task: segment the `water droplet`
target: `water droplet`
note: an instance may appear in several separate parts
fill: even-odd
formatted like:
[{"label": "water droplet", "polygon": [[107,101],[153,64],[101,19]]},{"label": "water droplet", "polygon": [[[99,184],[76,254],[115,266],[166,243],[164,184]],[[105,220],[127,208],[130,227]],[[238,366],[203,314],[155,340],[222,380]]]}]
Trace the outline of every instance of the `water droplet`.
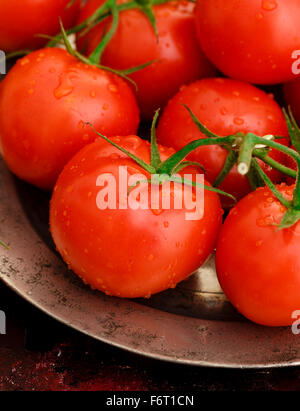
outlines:
[{"label": "water droplet", "polygon": [[261,6],[263,10],[270,11],[271,11],[275,10],[278,6],[278,5],[276,0],[262,0],[262,6]]},{"label": "water droplet", "polygon": [[238,91],[233,91],[233,93],[232,94],[237,97],[239,97],[240,96],[240,92]]},{"label": "water droplet", "polygon": [[263,19],[263,14],[260,12],[259,11],[256,15],[256,19],[259,20]]},{"label": "water droplet", "polygon": [[60,99],[69,95],[73,92],[74,88],[72,85],[69,85],[61,83],[54,91],[54,96],[58,99]]},{"label": "water droplet", "polygon": [[23,58],[25,59],[22,59],[20,63],[21,65],[22,66],[23,66],[30,63],[30,60],[27,58]]},{"label": "water droplet", "polygon": [[226,115],[228,111],[226,107],[222,107],[220,110],[220,112],[222,115]]},{"label": "water droplet", "polygon": [[95,91],[91,91],[90,94],[91,97],[94,98],[96,97],[96,95]]},{"label": "water droplet", "polygon": [[244,119],[237,117],[235,117],[234,120],[233,120],[236,125],[243,125],[244,123]]},{"label": "water droplet", "polygon": [[163,213],[164,210],[160,209],[151,209],[152,213],[157,216]]},{"label": "water droplet", "polygon": [[258,240],[257,242],[256,240],[256,246],[258,247],[262,245],[263,241],[262,240]]},{"label": "water droplet", "polygon": [[109,107],[108,104],[104,103],[106,104],[103,104],[102,109],[106,111],[106,109],[107,111]]},{"label": "water droplet", "polygon": [[34,93],[34,89],[30,88],[32,89],[28,89],[28,94],[33,94]]},{"label": "water droplet", "polygon": [[168,228],[169,226],[169,222],[167,221],[166,220],[163,224],[165,228]]},{"label": "water droplet", "polygon": [[154,259],[154,258],[153,254],[149,254],[151,255],[148,255],[147,259],[149,260],[147,261],[153,261]]},{"label": "water droplet", "polygon": [[109,84],[108,87],[109,91],[110,91],[114,93],[116,93],[118,90],[117,86],[113,84]]}]

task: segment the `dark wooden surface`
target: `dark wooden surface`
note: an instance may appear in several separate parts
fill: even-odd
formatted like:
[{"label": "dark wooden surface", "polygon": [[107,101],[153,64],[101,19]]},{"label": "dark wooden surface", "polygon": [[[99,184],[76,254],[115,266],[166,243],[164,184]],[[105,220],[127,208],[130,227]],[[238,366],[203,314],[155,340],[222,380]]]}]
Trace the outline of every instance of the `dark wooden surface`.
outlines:
[{"label": "dark wooden surface", "polygon": [[200,391],[272,390],[282,391],[289,390],[300,390],[300,368],[278,369],[258,371],[252,370],[233,370],[198,368],[171,364],[140,357],[99,342],[85,336],[62,325],[41,313],[0,283],[0,310],[5,311],[7,318],[7,335],[0,335],[0,390],[37,390],[41,391],[58,390],[88,390],[145,391],[160,390],[175,391],[184,390],[193,392]]}]

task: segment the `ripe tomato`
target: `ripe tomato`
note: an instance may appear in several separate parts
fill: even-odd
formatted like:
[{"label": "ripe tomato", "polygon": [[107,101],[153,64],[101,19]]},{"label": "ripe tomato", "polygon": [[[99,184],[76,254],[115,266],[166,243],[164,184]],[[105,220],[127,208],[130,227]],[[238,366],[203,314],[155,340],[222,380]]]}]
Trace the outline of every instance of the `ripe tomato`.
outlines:
[{"label": "ripe tomato", "polygon": [[[300,221],[290,228],[278,230],[277,226],[286,210],[275,197],[268,188],[260,188],[241,200],[228,216],[221,231],[217,245],[216,260],[216,268],[221,287],[233,305],[247,318],[259,324],[271,326],[288,326],[294,321],[291,316],[293,311],[299,310],[300,300],[300,261],[299,257],[300,239]],[[277,187],[288,200],[292,199],[293,188],[283,184]]]},{"label": "ripe tomato", "polygon": [[196,13],[196,25],[198,37],[202,48],[210,60],[225,74],[236,79],[243,80],[258,84],[274,84],[288,81],[297,77],[292,71],[292,66],[295,61],[291,54],[300,48],[300,4],[299,0],[253,0],[249,1],[233,0],[209,0],[197,0]]},{"label": "ripe tomato", "polygon": [[49,48],[34,52],[18,61],[14,68],[10,71],[0,86],[0,144],[5,161],[13,172],[22,179],[43,188],[49,189],[53,187],[60,172],[69,159],[86,144],[94,141],[95,136],[90,127],[84,123],[88,121],[108,136],[123,134],[136,133],[139,121],[139,112],[135,97],[130,87],[124,80],[113,74],[82,63],[62,49]]},{"label": "ripe tomato", "polygon": [[299,125],[300,125],[300,79],[296,79],[298,80],[284,84],[283,88],[286,104],[290,106],[293,114],[295,118]]},{"label": "ripe tomato", "polygon": [[[214,192],[204,190],[204,214],[199,220],[186,220],[186,208],[175,209],[171,203],[170,209],[152,209],[150,201],[141,196],[136,196],[141,208],[120,209],[123,203],[119,193],[121,185],[119,176],[120,166],[128,168],[128,179],[135,173],[142,173],[142,179],[149,178],[149,174],[126,155],[103,140],[99,140],[82,149],[65,167],[58,180],[54,190],[50,208],[50,226],[52,235],[58,250],[70,268],[92,287],[103,291],[107,294],[122,297],[146,297],[175,285],[187,277],[205,261],[213,250],[222,221],[222,212],[218,195]],[[99,209],[96,204],[100,188],[96,186],[97,179],[106,173],[114,177],[116,198],[116,209]],[[150,145],[136,136],[111,138],[113,141],[150,164]],[[162,147],[158,147],[163,161],[175,151]],[[171,184],[171,195],[184,189],[176,184]],[[153,186],[141,184],[141,192],[151,192]],[[194,174],[200,171],[191,166],[187,172]],[[195,193],[195,188],[185,186],[191,193]],[[125,198],[127,198],[127,188],[125,188]]]},{"label": "ripe tomato", "polygon": [[73,25],[80,7],[80,1],[78,0],[72,3],[71,0],[0,0],[0,49],[6,52],[10,52],[20,49],[34,49],[40,47],[48,41],[34,36],[40,34],[54,35],[60,31],[59,20],[61,16],[64,26],[67,28]]},{"label": "ripe tomato", "polygon": [[[158,42],[155,35],[154,30],[145,14],[136,9],[120,12],[119,28],[104,52],[101,60],[102,64],[119,69],[125,69],[143,64],[155,60],[159,60],[150,66],[131,75],[138,87],[137,95],[143,117],[149,120],[153,116],[154,110],[165,105],[170,98],[174,95],[182,84],[187,84],[199,78],[214,75],[216,71],[204,56],[197,42],[194,24],[194,5],[185,1],[177,1],[158,5],[153,7],[158,33]],[[86,45],[86,55],[90,54],[97,46],[101,40],[105,29],[108,30],[106,20],[90,32]],[[93,0],[88,2],[82,10],[79,22],[85,20],[103,1],[99,0]],[[83,45],[84,40],[80,41],[79,48]]]},{"label": "ripe tomato", "polygon": [[[194,124],[189,114],[182,104],[186,104],[194,113],[199,120],[211,131],[221,136],[225,136],[239,132],[251,132],[260,136],[271,134],[281,136],[288,136],[287,128],[283,114],[279,106],[269,95],[255,87],[243,82],[220,78],[203,79],[183,88],[170,100],[161,117],[157,131],[158,141],[162,144],[173,147],[177,150],[181,148],[189,142],[205,137]],[[204,146],[191,153],[189,158],[202,164],[206,171],[206,177],[212,184],[223,168],[228,151],[219,146]],[[235,165],[219,187],[239,199],[251,191],[251,187],[247,176],[240,176]],[[271,170],[264,165],[264,169],[274,182],[280,182],[282,178],[281,174],[275,170]],[[278,151],[272,151],[270,156],[283,164],[285,156]],[[225,207],[232,205],[232,201],[224,197],[222,201]],[[286,144],[285,140],[280,140],[281,143]]]}]

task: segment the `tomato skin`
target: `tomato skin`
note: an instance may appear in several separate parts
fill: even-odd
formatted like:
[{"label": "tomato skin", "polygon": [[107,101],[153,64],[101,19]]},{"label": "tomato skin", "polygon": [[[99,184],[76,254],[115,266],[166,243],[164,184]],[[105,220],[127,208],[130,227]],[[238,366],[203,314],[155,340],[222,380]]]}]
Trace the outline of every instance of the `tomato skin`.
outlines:
[{"label": "tomato skin", "polygon": [[72,6],[67,8],[71,0],[21,0],[0,0],[0,49],[6,52],[10,52],[21,49],[35,49],[41,47],[48,41],[34,36],[40,34],[55,35],[60,31],[59,20],[61,16],[65,28],[71,27],[75,22],[80,6],[80,0],[76,0]]},{"label": "tomato skin", "polygon": [[[176,1],[171,3],[167,3],[153,7],[156,20],[159,41],[157,41],[153,28],[148,19],[140,10],[134,9],[121,12],[119,26],[114,36],[104,52],[101,60],[102,64],[119,69],[125,69],[143,64],[150,61],[159,60],[150,66],[130,76],[138,86],[137,95],[143,117],[147,120],[151,119],[155,110],[164,107],[167,102],[178,90],[182,84],[187,84],[200,78],[215,75],[216,71],[203,54],[197,41],[194,24],[194,5],[183,1]],[[86,55],[90,54],[100,42],[107,24],[106,20],[90,32],[87,43]],[[80,22],[87,17],[86,7],[90,13],[101,4],[102,0],[88,2],[81,12],[85,14],[79,18]],[[79,49],[83,44],[84,38],[79,43]]]},{"label": "tomato skin", "polygon": [[[269,134],[287,137],[288,133],[284,117],[279,106],[269,95],[255,87],[246,83],[229,79],[214,78],[201,80],[182,88],[169,102],[160,119],[157,130],[157,138],[160,143],[178,150],[191,141],[205,137],[194,124],[189,114],[182,104],[186,104],[207,128],[218,135],[225,136],[239,132],[251,132],[261,136]],[[223,168],[227,154],[226,150],[218,146],[204,146],[191,153],[189,159],[200,162],[206,171],[206,177],[212,184]],[[221,185],[220,188],[240,199],[251,191],[251,187],[247,177],[239,174],[235,165]],[[282,175],[275,170],[269,170],[265,165],[264,169],[275,183],[282,181]],[[278,151],[273,150],[270,155],[279,162],[285,163],[285,156]],[[221,201],[225,208],[232,206],[232,201],[225,196]],[[280,139],[281,143],[286,145],[288,140]]]},{"label": "tomato skin", "polygon": [[[201,220],[186,221],[184,209],[155,211],[149,209],[109,209],[101,210],[97,208],[96,199],[100,188],[95,186],[97,178],[104,173],[110,173],[117,178],[117,194],[119,190],[119,166],[127,166],[129,174],[140,173],[149,177],[136,163],[114,147],[102,140],[98,140],[82,149],[65,167],[58,180],[54,190],[50,208],[50,226],[52,235],[58,250],[69,266],[89,285],[110,295],[133,298],[138,297],[146,297],[175,285],[187,277],[202,264],[213,250],[222,222],[222,212],[218,196],[215,192],[205,191],[204,204],[204,214]],[[136,136],[111,138],[117,143],[145,161],[150,163],[150,145]],[[159,146],[162,161],[175,152]],[[189,172],[196,173],[198,169],[190,168]]]},{"label": "tomato skin", "polygon": [[283,87],[284,96],[286,104],[291,107],[292,112],[295,118],[299,125],[300,127],[300,79],[296,79],[298,80],[284,84]]},{"label": "tomato skin", "polygon": [[300,40],[300,4],[298,0],[253,0],[249,1],[233,0],[226,0],[226,6],[223,0],[197,0],[196,13],[196,28],[199,41],[203,50],[211,61],[227,76],[257,84],[274,84],[289,81],[297,77],[292,71],[292,65],[294,61],[292,54],[295,50],[299,50]]},{"label": "tomato skin", "polygon": [[82,63],[70,55],[65,50],[52,48],[37,51],[18,61],[16,65],[5,78],[0,87],[0,146],[5,160],[9,167],[18,177],[42,188],[49,189],[53,187],[60,172],[69,159],[85,145],[95,140],[95,134],[92,129],[86,122],[91,122],[97,130],[108,136],[119,134],[135,133],[139,123],[139,112],[135,97],[130,87],[124,80],[113,74]]},{"label": "tomato skin", "polygon": [[[217,275],[223,290],[233,305],[247,318],[259,324],[270,326],[289,326],[294,321],[291,317],[293,311],[299,309],[300,299],[300,261],[299,257],[300,237],[300,221],[290,228],[279,230],[274,225],[279,223],[286,209],[281,205],[268,188],[260,188],[240,201],[236,207],[232,209],[223,226],[217,243],[216,262]],[[287,199],[291,200],[294,186],[287,186],[283,184],[277,187]]]}]

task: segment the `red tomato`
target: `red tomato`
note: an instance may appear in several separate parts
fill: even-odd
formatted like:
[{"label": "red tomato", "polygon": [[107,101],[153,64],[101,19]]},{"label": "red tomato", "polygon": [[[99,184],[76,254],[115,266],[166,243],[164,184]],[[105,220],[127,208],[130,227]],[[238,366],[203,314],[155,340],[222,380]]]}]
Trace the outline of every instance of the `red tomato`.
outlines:
[{"label": "red tomato", "polygon": [[[145,209],[119,209],[122,202],[119,191],[121,185],[119,175],[120,166],[127,167],[129,176],[138,173],[142,173],[142,179],[149,178],[149,174],[127,156],[114,147],[102,140],[98,140],[82,149],[65,167],[58,180],[53,193],[50,210],[50,222],[51,232],[58,250],[70,268],[92,287],[103,291],[107,294],[122,297],[148,297],[152,294],[174,286],[202,265],[214,248],[219,230],[222,223],[222,212],[218,195],[210,191],[204,192],[204,214],[200,220],[186,220],[186,208],[176,209],[171,205],[170,209],[152,209],[147,199],[136,195],[140,206],[146,205]],[[97,203],[100,187],[96,187],[96,182],[103,173],[108,173],[115,178],[116,209],[98,209]],[[150,144],[135,136],[111,138],[113,141],[150,164]],[[168,158],[175,151],[159,146],[162,161]],[[178,190],[182,192],[182,185],[171,185],[171,198]],[[141,192],[151,193],[152,187],[141,184]],[[190,167],[188,171],[194,174],[200,171]],[[195,193],[195,188],[187,187],[190,192]],[[124,196],[127,198],[127,188]]]},{"label": "red tomato", "polygon": [[115,75],[80,62],[62,49],[49,48],[34,52],[18,61],[16,65],[9,73],[1,84],[0,89],[0,145],[6,162],[12,171],[19,177],[31,183],[43,188],[49,189],[53,187],[60,172],[69,159],[86,144],[94,141],[95,135],[85,122],[90,121],[100,131],[106,135],[124,134],[135,133],[139,122],[139,112],[135,97],[129,85],[122,79]]},{"label": "red tomato", "polygon": [[293,52],[300,49],[300,0],[253,0],[249,1],[235,0],[197,0],[196,13],[196,25],[198,37],[202,48],[208,57],[222,72],[231,77],[259,84],[274,84],[288,81],[297,77],[292,71],[292,66],[295,61],[292,56]]},{"label": "red tomato", "polygon": [[[193,140],[205,137],[196,127],[187,111],[182,105],[184,103],[191,109],[199,120],[211,131],[221,136],[225,136],[239,132],[251,132],[261,136],[269,134],[280,136],[288,136],[287,128],[283,114],[279,106],[269,95],[257,88],[246,83],[228,79],[217,78],[213,79],[203,79],[183,88],[169,102],[161,117],[157,131],[158,141],[162,144],[173,147],[177,150]],[[206,171],[206,177],[212,184],[224,166],[228,151],[218,146],[204,146],[191,153],[189,158],[202,164]],[[235,165],[228,175],[220,186],[221,189],[240,199],[252,190],[247,176],[240,176]],[[264,169],[274,182],[281,182],[282,174],[265,166]],[[284,154],[274,150],[270,156],[283,163],[285,158]],[[224,197],[222,200],[225,207],[232,205],[232,201]],[[285,140],[280,140],[281,143],[286,144]]]},{"label": "red tomato", "polygon": [[79,10],[80,1],[76,0],[73,4],[70,0],[0,0],[0,49],[6,52],[10,52],[20,49],[32,49],[40,47],[48,41],[34,36],[40,34],[54,35],[60,31],[59,20],[60,16],[66,29],[73,25]]},{"label": "red tomato", "polygon": [[[293,311],[299,310],[300,300],[300,261],[299,257],[300,239],[300,221],[290,228],[278,230],[277,226],[286,210],[275,197],[268,188],[260,188],[239,202],[226,219],[218,240],[216,256],[216,268],[221,287],[231,302],[245,317],[259,324],[271,326],[288,326],[294,321],[291,316]],[[293,188],[283,184],[278,187],[280,191],[289,201],[292,197]]]},{"label": "red tomato", "polygon": [[295,80],[295,81],[284,84],[283,88],[286,104],[290,106],[293,114],[295,118],[299,125],[300,127],[300,79]]},{"label": "red tomato", "polygon": [[[153,60],[159,61],[131,76],[138,86],[137,94],[143,117],[148,120],[152,117],[154,110],[165,105],[170,98],[175,94],[181,85],[189,83],[199,78],[214,75],[216,71],[204,56],[197,42],[194,24],[194,5],[185,1],[177,1],[153,7],[156,20],[159,41],[157,41],[153,28],[144,13],[137,9],[120,12],[119,26],[116,33],[104,52],[101,60],[102,64],[119,69],[125,69],[137,66]],[[104,31],[107,27],[106,20],[90,32],[86,46],[86,55],[90,54],[101,41]],[[85,20],[103,1],[95,0],[87,3],[86,8],[83,8],[79,21]],[[84,40],[80,41],[79,48],[83,45]]]}]

